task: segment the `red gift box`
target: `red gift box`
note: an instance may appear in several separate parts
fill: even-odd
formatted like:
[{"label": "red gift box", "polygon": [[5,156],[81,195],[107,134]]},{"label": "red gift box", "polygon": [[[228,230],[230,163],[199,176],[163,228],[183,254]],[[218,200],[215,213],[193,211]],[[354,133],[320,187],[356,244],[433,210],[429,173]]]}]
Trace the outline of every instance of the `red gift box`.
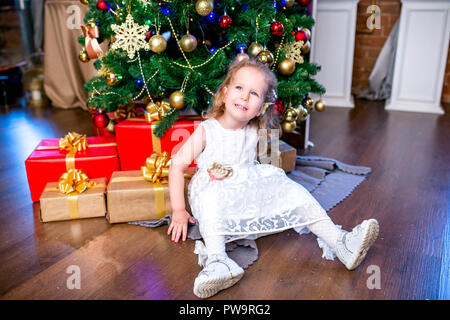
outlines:
[{"label": "red gift box", "polygon": [[[126,171],[131,170],[140,170],[147,158],[151,156],[153,150],[159,154],[167,150],[170,156],[174,156],[202,121],[201,116],[195,115],[182,115],[170,129],[166,131],[163,137],[157,138],[153,132],[155,124],[147,121],[144,117],[133,118],[122,121],[115,126],[116,138],[117,146],[122,170]],[[189,167],[196,167],[195,158]]]},{"label": "red gift box", "polygon": [[58,181],[61,175],[66,172],[71,162],[75,169],[81,169],[90,178],[101,178],[105,177],[109,180],[113,172],[120,170],[115,138],[107,137],[88,137],[87,140],[88,145],[86,149],[75,153],[71,160],[70,153],[66,151],[60,151],[58,148],[59,139],[43,139],[36,148],[26,160],[25,164],[32,202],[39,201],[41,195],[45,187],[48,182]]}]

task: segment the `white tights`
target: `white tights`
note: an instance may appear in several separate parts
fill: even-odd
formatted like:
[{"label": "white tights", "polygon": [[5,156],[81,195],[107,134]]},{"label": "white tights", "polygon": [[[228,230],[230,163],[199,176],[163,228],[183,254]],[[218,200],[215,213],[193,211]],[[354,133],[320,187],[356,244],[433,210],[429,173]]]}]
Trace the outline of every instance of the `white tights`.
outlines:
[{"label": "white tights", "polygon": [[[334,224],[331,219],[326,219],[311,224],[307,226],[309,230],[322,240],[329,246],[334,250],[336,241],[343,231]],[[205,236],[203,238],[206,248],[208,255],[216,254],[221,255],[225,255],[225,236],[217,235],[211,235]]]},{"label": "white tights", "polygon": [[219,255],[224,255],[225,253],[225,236],[221,235],[210,235],[208,236],[203,236],[203,238],[206,248],[208,255],[216,254]]},{"label": "white tights", "polygon": [[307,225],[307,228],[320,239],[326,243],[330,247],[334,250],[336,245],[336,240],[342,235],[343,231],[334,224],[330,218],[323,220]]}]

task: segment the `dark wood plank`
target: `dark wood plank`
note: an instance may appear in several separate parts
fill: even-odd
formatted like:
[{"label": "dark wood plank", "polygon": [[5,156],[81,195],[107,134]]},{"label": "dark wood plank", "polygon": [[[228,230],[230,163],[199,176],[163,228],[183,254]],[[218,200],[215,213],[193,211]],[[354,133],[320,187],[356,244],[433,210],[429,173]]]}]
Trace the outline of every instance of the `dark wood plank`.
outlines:
[{"label": "dark wood plank", "polygon": [[[246,270],[244,278],[236,285],[216,295],[214,299],[449,299],[450,220],[449,216],[448,191],[450,152],[450,114],[438,115],[385,111],[382,102],[371,102],[357,99],[355,109],[328,108],[324,113],[313,113],[309,136],[315,147],[308,150],[299,150],[299,154],[318,155],[337,159],[346,163],[372,167],[372,173],[349,197],[329,212],[332,219],[347,230],[363,220],[374,216],[380,223],[380,236],[360,267],[354,271],[347,271],[337,259],[330,261],[323,259],[315,237],[311,234],[299,235],[292,230],[258,239],[259,259]],[[63,110],[50,108],[39,110],[26,108],[18,104],[0,116],[0,223],[0,298],[8,299],[197,299],[192,291],[194,280],[200,270],[194,250],[194,241],[189,240],[181,244],[172,243],[166,235],[167,226],[152,229],[124,224],[111,225],[103,218],[47,223],[39,222],[39,205],[31,203],[23,162],[42,138],[61,137],[70,130],[93,135],[93,130],[88,113],[79,109]],[[70,265],[79,265],[81,273],[81,289],[68,290],[66,284],[69,275],[66,271]],[[381,289],[369,289],[367,285],[369,266],[379,266]]]}]

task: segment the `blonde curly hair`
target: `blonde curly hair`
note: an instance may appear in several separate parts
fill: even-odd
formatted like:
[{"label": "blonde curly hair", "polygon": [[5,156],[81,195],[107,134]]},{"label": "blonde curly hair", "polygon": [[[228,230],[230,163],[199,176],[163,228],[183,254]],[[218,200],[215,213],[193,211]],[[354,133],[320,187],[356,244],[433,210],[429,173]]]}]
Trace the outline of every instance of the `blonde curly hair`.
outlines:
[{"label": "blonde curly hair", "polygon": [[258,116],[249,121],[249,125],[257,127],[259,129],[265,129],[269,131],[269,136],[271,130],[267,129],[277,129],[281,131],[280,121],[279,117],[275,112],[275,101],[277,97],[276,93],[278,82],[274,73],[265,65],[253,59],[245,59],[241,61],[234,60],[229,66],[224,80],[218,88],[211,104],[207,111],[202,113],[203,119],[216,118],[224,114],[225,109],[224,96],[224,87],[227,87],[232,81],[237,71],[244,67],[250,67],[260,71],[263,73],[267,81],[267,89],[264,95],[264,103],[262,107],[266,110]]}]

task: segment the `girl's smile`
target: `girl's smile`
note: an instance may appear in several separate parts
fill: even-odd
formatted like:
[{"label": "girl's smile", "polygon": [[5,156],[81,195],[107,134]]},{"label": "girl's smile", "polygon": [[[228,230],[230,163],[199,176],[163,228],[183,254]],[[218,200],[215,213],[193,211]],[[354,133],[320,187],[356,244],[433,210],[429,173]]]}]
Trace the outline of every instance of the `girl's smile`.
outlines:
[{"label": "girl's smile", "polygon": [[245,106],[240,104],[235,104],[235,107],[241,110],[246,111],[248,110],[248,107]]}]

